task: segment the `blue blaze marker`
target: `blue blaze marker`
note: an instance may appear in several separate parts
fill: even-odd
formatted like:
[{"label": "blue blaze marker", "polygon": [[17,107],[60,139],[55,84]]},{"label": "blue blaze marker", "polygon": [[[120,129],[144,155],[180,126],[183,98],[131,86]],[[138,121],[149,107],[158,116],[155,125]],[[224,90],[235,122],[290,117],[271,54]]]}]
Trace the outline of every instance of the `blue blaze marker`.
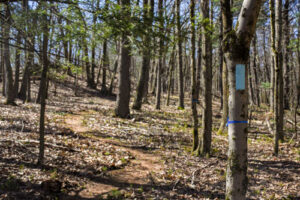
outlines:
[{"label": "blue blaze marker", "polygon": [[226,126],[227,128],[229,124],[243,124],[243,123],[247,124],[249,122],[247,121],[229,121],[229,117],[227,117],[227,121]]},{"label": "blue blaze marker", "polygon": [[245,65],[243,64],[237,64],[236,67],[236,74],[235,72],[236,78],[236,90],[245,90]]}]

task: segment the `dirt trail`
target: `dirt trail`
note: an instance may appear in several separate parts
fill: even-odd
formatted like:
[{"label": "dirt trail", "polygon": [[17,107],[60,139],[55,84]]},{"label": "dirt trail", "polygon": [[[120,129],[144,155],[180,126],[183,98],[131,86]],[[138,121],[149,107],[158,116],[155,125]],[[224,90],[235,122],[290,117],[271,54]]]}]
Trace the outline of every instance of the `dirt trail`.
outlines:
[{"label": "dirt trail", "polygon": [[[124,144],[118,141],[102,138],[98,138],[99,140],[110,144],[116,148],[129,152],[136,158],[127,165],[122,169],[114,170],[109,172],[108,174],[111,179],[111,182],[117,181],[118,182],[123,182],[129,184],[148,184],[153,182],[151,172],[156,172],[162,170],[163,166],[161,162],[161,157],[157,155],[146,153],[142,151],[129,148],[124,146]],[[79,115],[69,115],[65,116],[65,126],[70,129],[76,133],[83,133],[91,131],[90,129],[83,124],[84,116],[88,115],[88,113],[79,113]],[[108,184],[91,183],[87,185],[85,190],[81,191],[80,196],[87,198],[94,197],[108,192],[117,189],[121,189]]]}]

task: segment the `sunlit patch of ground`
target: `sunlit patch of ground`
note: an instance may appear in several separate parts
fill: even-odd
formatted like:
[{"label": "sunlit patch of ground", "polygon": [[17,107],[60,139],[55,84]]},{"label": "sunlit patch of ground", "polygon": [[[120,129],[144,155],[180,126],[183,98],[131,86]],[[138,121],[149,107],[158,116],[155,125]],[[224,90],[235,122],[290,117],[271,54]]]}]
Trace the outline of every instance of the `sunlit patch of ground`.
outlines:
[{"label": "sunlit patch of ground", "polygon": [[[185,110],[178,110],[176,104],[176,97],[172,97],[170,106],[165,106],[164,100],[161,111],[154,110],[154,100],[151,96],[148,100],[152,103],[143,105],[142,111],[131,111],[131,119],[121,119],[114,117],[115,97],[105,97],[98,95],[97,91],[80,88],[79,92],[80,96],[75,96],[71,83],[58,85],[55,96],[51,86],[47,106],[45,168],[41,169],[36,166],[38,151],[38,129],[39,105],[32,103],[22,104],[19,100],[17,107],[3,105],[4,97],[0,105],[0,199],[40,199],[40,197],[66,199],[193,199],[224,199],[225,190],[227,139],[227,135],[215,135],[220,121],[220,110],[218,100],[214,99],[213,110],[214,117],[212,151],[211,158],[202,158],[191,155],[192,134],[192,120],[188,97]],[[299,137],[291,139],[294,133],[292,125],[286,124],[286,142],[280,145],[280,154],[277,158],[272,155],[272,136],[264,121],[265,108],[256,109],[252,113],[251,125],[249,129],[248,150],[249,168],[248,166],[249,185],[247,195],[249,199],[279,199],[286,198],[295,199],[300,198],[300,158]],[[44,190],[40,184],[46,180],[59,180],[62,184],[61,193],[50,193]],[[33,97],[36,96],[37,85],[33,85]],[[199,105],[199,119],[201,114]]]}]

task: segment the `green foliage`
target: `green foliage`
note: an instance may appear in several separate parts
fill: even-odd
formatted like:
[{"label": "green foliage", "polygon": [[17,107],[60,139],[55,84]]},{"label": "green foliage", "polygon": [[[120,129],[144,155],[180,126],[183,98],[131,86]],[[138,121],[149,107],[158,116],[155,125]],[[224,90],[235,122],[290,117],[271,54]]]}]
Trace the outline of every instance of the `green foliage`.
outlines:
[{"label": "green foliage", "polygon": [[262,82],[261,84],[261,88],[266,89],[271,89],[271,83],[269,82]]},{"label": "green foliage", "polygon": [[184,110],[184,108],[179,106],[177,109],[180,110]]},{"label": "green foliage", "polygon": [[228,131],[227,130],[223,130],[222,132],[222,130],[218,130],[217,133],[217,135],[221,135],[226,136],[228,135]]}]

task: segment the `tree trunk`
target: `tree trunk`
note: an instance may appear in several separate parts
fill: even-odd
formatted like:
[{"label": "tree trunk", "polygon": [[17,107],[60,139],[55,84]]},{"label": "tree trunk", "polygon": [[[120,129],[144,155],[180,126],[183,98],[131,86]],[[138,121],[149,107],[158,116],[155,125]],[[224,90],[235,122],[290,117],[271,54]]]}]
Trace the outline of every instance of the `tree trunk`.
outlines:
[{"label": "tree trunk", "polygon": [[278,155],[279,144],[279,140],[283,140],[283,80],[282,59],[282,15],[282,0],[276,0],[275,15],[275,29],[276,33],[275,54],[275,78],[274,99],[274,104],[275,116],[274,114],[275,122],[275,127],[274,148],[274,155]]},{"label": "tree trunk", "polygon": [[[19,81],[20,65],[20,56],[21,52],[19,48],[17,47],[16,47],[15,64],[15,72],[14,89],[14,98],[16,98],[18,94],[19,85]],[[16,41],[19,46],[21,43],[21,37],[20,32],[18,32],[17,37],[17,41]]]},{"label": "tree trunk", "polygon": [[255,104],[255,99],[254,94],[253,83],[252,76],[253,78],[251,67],[251,62],[249,62],[248,72],[249,74],[248,73],[249,85],[250,88],[249,89],[250,100],[250,104],[253,105]]},{"label": "tree trunk", "polygon": [[266,74],[265,72],[266,77],[266,81],[269,82],[271,81],[269,65],[268,63],[269,63],[267,59],[266,43],[266,31],[264,27],[263,30],[263,42],[262,46],[263,44],[264,60],[264,67]]},{"label": "tree trunk", "polygon": [[144,38],[144,44],[145,46],[143,50],[143,55],[142,66],[138,83],[136,91],[136,97],[134,101],[133,108],[133,109],[138,110],[140,110],[142,106],[142,101],[145,94],[145,90],[148,90],[148,86],[147,83],[149,80],[150,57],[151,56],[150,43],[151,39],[150,34],[152,31],[152,14],[151,14],[153,11],[152,2],[149,9],[149,0],[144,0],[143,5],[144,12],[144,16],[143,16],[146,29],[146,33],[143,38]]},{"label": "tree trunk", "polygon": [[159,40],[159,56],[158,63],[157,68],[158,66],[157,73],[157,79],[156,98],[156,109],[160,109],[161,100],[162,80],[161,82],[162,76],[162,69],[163,49],[164,51],[163,47],[164,43],[162,35],[164,30],[164,26],[163,11],[163,0],[159,0],[158,4],[159,20],[159,30],[161,34]]},{"label": "tree trunk", "polygon": [[102,62],[102,78],[101,89],[101,93],[106,95],[107,93],[106,78],[107,80],[107,70],[109,67],[109,58],[107,48],[107,40],[105,39],[103,43],[103,53],[102,57],[103,55]]},{"label": "tree trunk", "polygon": [[[131,51],[129,38],[128,38],[130,34],[129,30],[124,30],[122,34],[121,61],[118,74],[118,81],[119,79],[118,87],[117,102],[117,106],[115,112],[116,116],[123,118],[125,118],[129,117],[130,113],[129,105],[130,99],[130,70],[131,60],[130,49]],[[130,21],[130,0],[121,0],[122,12],[124,13],[123,17],[124,21]]]},{"label": "tree trunk", "polygon": [[151,94],[154,95],[156,90],[157,82],[157,72],[158,66],[157,68],[156,64],[157,66],[156,59],[153,59],[152,64],[152,68],[151,83],[152,83],[151,86],[152,84],[151,90]]},{"label": "tree trunk", "polygon": [[174,70],[175,60],[176,56],[175,58],[176,45],[174,44],[172,52],[170,56],[169,67],[169,72],[168,83],[167,94],[167,98],[166,105],[169,106],[170,100],[171,89]]},{"label": "tree trunk", "polygon": [[[143,98],[144,98],[143,102],[147,102],[148,101],[147,98],[148,94],[149,82],[149,71],[146,75],[145,80],[144,90],[143,94]],[[153,23],[154,15],[154,4],[155,4],[154,0],[150,0],[150,13],[149,13],[151,21],[151,25]],[[151,32],[152,34],[153,29],[152,25],[150,30]],[[149,67],[148,71],[150,69],[150,65],[151,59],[149,62]],[[151,55],[151,50],[150,53]],[[151,41],[153,41],[152,39]],[[150,25],[150,22],[149,23]]]},{"label": "tree trunk", "polygon": [[204,20],[205,18],[205,23],[202,24],[203,39],[202,48],[202,69],[204,80],[204,98],[202,114],[202,124],[203,130],[200,136],[199,141],[197,153],[199,155],[205,156],[210,154],[211,145],[212,129],[212,80],[211,45],[211,34],[210,28],[211,26],[209,17],[209,0],[203,0],[201,3],[201,9]]},{"label": "tree trunk", "polygon": [[[298,26],[297,43],[297,49],[298,65],[298,74],[297,89],[297,100],[298,102],[297,109],[300,104],[300,26]],[[298,11],[300,11],[300,3],[298,2],[297,8],[298,6]],[[298,22],[300,22],[300,14],[298,17]]]},{"label": "tree trunk", "polygon": [[291,96],[290,93],[291,84],[290,83],[290,79],[289,77],[291,76],[290,69],[289,61],[290,51],[289,43],[290,39],[290,34],[289,15],[289,0],[285,0],[283,15],[284,25],[284,56],[283,60],[284,78],[284,109],[289,109],[290,107],[290,102],[289,100]]},{"label": "tree trunk", "polygon": [[[102,64],[102,75],[101,92],[102,94],[107,95],[108,93],[106,82],[107,82],[107,71],[109,68],[109,57],[107,47],[107,39],[105,38],[103,42],[103,47]],[[107,13],[108,11],[109,4],[108,0],[105,0],[105,5],[104,10],[105,14],[109,14]],[[96,24],[97,15],[94,15],[94,24]],[[100,1],[98,0],[97,1],[97,9],[98,9]]]},{"label": "tree trunk", "polygon": [[[1,75],[0,78],[0,82],[4,83],[2,85],[2,92],[4,97],[5,95],[5,76],[4,61],[4,44],[2,43],[0,43],[0,71]],[[2,28],[1,33],[0,31],[2,38],[3,36],[3,30]]]},{"label": "tree trunk", "polygon": [[202,40],[201,27],[200,27],[198,42],[198,51],[197,56],[198,54],[197,65],[197,88],[198,88],[196,92],[197,92],[197,99],[201,99],[199,98],[200,96],[200,92],[202,95],[201,90],[201,81],[202,65]]},{"label": "tree trunk", "polygon": [[[35,41],[35,37],[34,33],[31,33],[31,31],[27,31],[29,32],[26,32],[27,36],[31,39],[31,43],[27,42],[27,38],[25,41],[25,47],[29,48],[28,52],[27,50],[25,51],[26,57],[25,70],[24,68],[21,86],[20,90],[18,94],[18,98],[24,101],[30,102],[31,101],[30,94],[30,86],[31,66],[33,65],[34,59],[34,51]],[[28,0],[24,0],[23,3],[23,10],[26,12],[28,12]],[[37,16],[34,16],[32,20],[32,24],[36,24],[37,22]]]},{"label": "tree trunk", "polygon": [[5,40],[4,49],[4,53],[5,73],[5,86],[6,100],[6,104],[13,105],[15,105],[15,101],[14,103],[15,98],[13,85],[13,75],[10,60],[10,43],[9,45],[10,37],[10,29],[11,15],[9,5],[7,2],[5,5],[6,9],[5,14],[5,21],[3,26],[4,36],[4,42]]},{"label": "tree trunk", "polygon": [[270,104],[270,110],[273,111],[274,111],[274,99],[275,77],[275,19],[274,4],[274,0],[269,0],[270,16],[270,20],[271,38],[271,75],[271,87]]},{"label": "tree trunk", "polygon": [[224,133],[224,130],[227,123],[228,113],[228,94],[229,96],[228,89],[228,73],[227,66],[225,62],[223,62],[222,72],[223,90],[223,94],[221,98],[223,99],[222,117],[221,122],[219,129],[217,133],[220,135]]},{"label": "tree trunk", "polygon": [[192,106],[193,126],[193,144],[192,151],[195,151],[198,147],[199,136],[198,135],[198,121],[197,104],[198,100],[197,93],[198,88],[197,87],[197,73],[196,62],[195,53],[196,49],[195,28],[195,0],[191,0],[190,8],[190,12],[191,32],[191,76],[192,82],[191,87],[192,95],[191,102]]},{"label": "tree trunk", "polygon": [[[265,78],[265,82],[271,83],[271,72],[270,67],[272,67],[273,66],[269,64],[268,58],[269,54],[267,53],[266,46],[266,28],[267,27],[263,28],[263,41],[262,46],[263,44],[264,60],[264,66]],[[270,98],[268,98],[272,93],[268,91],[272,88],[264,88],[265,94],[265,102],[266,104],[270,104]]]},{"label": "tree trunk", "polygon": [[96,86],[93,74],[94,72],[91,65],[92,65],[89,60],[88,47],[87,43],[86,38],[83,38],[83,46],[84,60],[83,58],[84,62],[86,71],[87,79],[87,85],[89,88],[96,89]]},{"label": "tree trunk", "polygon": [[[85,66],[87,79],[86,78],[87,86],[88,87],[92,89],[96,89],[97,86],[95,82],[95,75],[94,77],[95,70],[93,64],[94,63],[90,63],[89,58],[89,51],[87,37],[88,39],[88,35],[86,32],[82,37],[81,45],[82,45],[83,52],[84,58],[83,56],[84,66]],[[79,16],[81,19],[86,30],[88,30],[87,24],[81,10],[80,11],[79,6],[75,7],[78,11]]]},{"label": "tree trunk", "polygon": [[237,22],[237,26],[233,32],[232,25],[232,15],[231,11],[230,0],[222,0],[221,5],[224,29],[224,36],[223,51],[225,56],[226,64],[228,68],[229,94],[229,109],[228,132],[229,149],[228,150],[228,162],[226,176],[226,199],[235,200],[244,200],[246,195],[248,179],[247,178],[247,129],[248,107],[248,90],[247,92],[248,68],[247,63],[248,63],[251,40],[255,31],[256,22],[258,17],[262,1],[260,0],[244,0],[240,14]]},{"label": "tree trunk", "polygon": [[42,28],[43,30],[43,50],[42,54],[43,60],[43,67],[41,77],[40,87],[41,89],[41,98],[40,105],[41,103],[40,116],[40,130],[39,128],[40,139],[39,154],[38,161],[38,165],[41,166],[44,164],[44,151],[45,145],[44,147],[45,140],[44,136],[45,128],[45,113],[46,105],[47,85],[46,87],[47,82],[48,62],[48,51],[47,53],[48,47],[49,30],[48,23],[47,14],[43,14]]},{"label": "tree trunk", "polygon": [[[223,35],[223,29],[222,16],[220,13],[219,22],[220,20],[219,35],[219,46],[218,50],[219,52],[219,86],[221,101],[220,100],[221,104],[220,110],[221,109],[222,111],[223,107],[223,100],[224,102],[223,95],[223,91],[224,93],[223,86],[223,55],[222,47]],[[224,85],[224,87],[227,87],[227,85]],[[226,117],[227,119],[227,116]]]},{"label": "tree trunk", "polygon": [[180,13],[180,6],[181,0],[176,0],[176,13],[177,31],[177,35],[178,43],[177,41],[178,49],[178,77],[179,85],[178,83],[179,91],[179,108],[184,108],[184,85],[183,74],[183,70],[182,51],[182,41],[181,32]]},{"label": "tree trunk", "polygon": [[109,90],[109,94],[112,95],[113,93],[114,82],[118,67],[120,58],[120,48],[119,41],[117,41],[116,44],[117,57],[114,64],[114,67],[110,82]]},{"label": "tree trunk", "polygon": [[255,86],[255,97],[256,95],[255,101],[257,106],[260,107],[260,100],[259,83],[258,72],[259,64],[257,67],[257,61],[256,63],[257,55],[257,39],[256,34],[254,34],[253,43],[253,71]]},{"label": "tree trunk", "polygon": [[[64,51],[64,57],[65,63],[67,67],[67,74],[71,76],[72,74],[72,73],[69,61],[69,53],[68,42],[66,38],[65,40],[65,35],[64,30],[62,25],[60,28],[60,32],[62,39],[63,37],[62,43]],[[58,18],[58,23],[61,24],[62,24],[62,18]]]}]

